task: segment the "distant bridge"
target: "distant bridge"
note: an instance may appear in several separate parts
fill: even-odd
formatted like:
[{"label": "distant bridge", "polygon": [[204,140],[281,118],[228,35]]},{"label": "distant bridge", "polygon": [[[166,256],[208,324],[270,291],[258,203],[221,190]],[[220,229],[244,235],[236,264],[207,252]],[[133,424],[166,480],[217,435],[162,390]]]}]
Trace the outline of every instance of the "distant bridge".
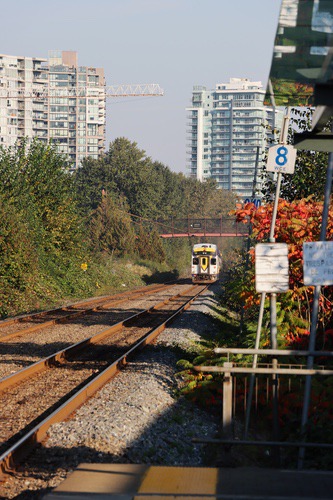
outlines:
[{"label": "distant bridge", "polygon": [[217,217],[213,218],[207,217],[191,217],[181,218],[171,217],[168,219],[160,219],[154,220],[135,215],[131,213],[127,213],[131,218],[133,223],[137,226],[144,226],[147,231],[156,230],[162,238],[193,237],[245,237],[249,236],[250,223],[237,222],[235,217]]},{"label": "distant bridge", "polygon": [[[171,218],[167,220],[160,220],[154,221],[154,225],[162,238],[193,237],[245,237],[249,235],[249,224],[245,224],[237,221],[234,217],[208,218],[210,217],[194,218],[189,217],[185,218]],[[148,221],[152,223],[153,221]]]}]

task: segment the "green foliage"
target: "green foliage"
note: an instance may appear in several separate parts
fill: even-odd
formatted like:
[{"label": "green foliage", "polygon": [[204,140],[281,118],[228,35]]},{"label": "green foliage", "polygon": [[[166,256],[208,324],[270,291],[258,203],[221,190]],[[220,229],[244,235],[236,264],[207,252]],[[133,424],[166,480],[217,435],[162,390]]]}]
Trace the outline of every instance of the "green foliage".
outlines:
[{"label": "green foliage", "polygon": [[0,149],[0,173],[2,180],[0,190],[5,200],[12,203],[22,218],[33,233],[37,245],[54,252],[69,251],[76,251],[80,240],[80,220],[78,216],[75,203],[71,177],[66,168],[66,162],[56,151],[52,145],[46,145],[36,140],[28,147],[25,141],[12,148]]},{"label": "green foliage", "polygon": [[171,269],[177,269],[181,275],[188,275],[190,271],[191,256],[192,248],[192,244],[190,239],[178,238],[170,239],[163,240],[163,246],[166,256],[166,260],[168,264]]},{"label": "green foliage", "polygon": [[131,223],[131,219],[127,212],[128,205],[122,196],[116,202],[110,195],[105,194],[96,210],[93,212],[90,224],[90,236],[91,242],[94,252],[104,252],[116,255],[133,254],[135,238],[135,234]]},{"label": "green foliage", "polygon": [[177,367],[184,369],[184,370],[188,370],[193,368],[193,363],[187,360],[182,359],[177,362]]},{"label": "green foliage", "polygon": [[27,140],[13,147],[0,149],[0,173],[2,180],[0,187],[1,210],[0,237],[1,315],[6,315],[20,307],[20,311],[25,311],[39,303],[40,295],[46,297],[54,293],[50,290],[54,288],[59,292],[59,282],[53,285],[52,280],[62,268],[68,278],[71,265],[79,269],[78,261],[84,247],[82,227],[75,201],[75,194],[64,158],[58,154],[53,146],[44,144],[36,140],[28,147]]},{"label": "green foliage", "polygon": [[[214,181],[203,183],[172,172],[160,162],[154,162],[134,143],[122,137],[110,144],[109,151],[99,160],[85,159],[82,167],[73,174],[69,173],[66,158],[58,153],[55,145],[44,143],[36,139],[30,145],[27,139],[10,148],[0,148],[0,173],[2,181],[0,187],[1,214],[0,233],[0,254],[1,316],[43,307],[62,299],[93,294],[101,287],[107,287],[107,277],[100,274],[99,270],[104,258],[111,262],[123,255],[153,263],[154,271],[147,270],[145,279],[169,279],[188,273],[191,253],[191,240],[162,241],[150,220],[164,219],[170,216],[217,216],[224,215],[235,206],[235,196],[222,190],[217,190]],[[138,216],[145,218],[144,225],[139,228],[135,225]],[[120,284],[110,279],[111,288]]]},{"label": "green foliage", "polygon": [[73,173],[73,180],[76,190],[78,203],[83,216],[89,217],[92,211],[96,210],[102,199],[102,194],[106,192],[110,195],[115,192],[115,184],[112,177],[112,173],[109,168],[106,168],[104,159],[94,160],[90,158],[85,158],[82,163],[82,167]]},{"label": "green foliage", "polygon": [[[212,180],[202,183],[194,179],[187,178],[182,174],[176,174],[160,162],[153,162],[135,143],[123,138],[117,138],[110,146],[104,158],[97,161],[89,159],[85,160],[82,168],[73,175],[80,207],[84,217],[88,222],[94,251],[105,251],[123,254],[132,253],[133,247],[132,238],[129,226],[129,216],[134,224],[138,222],[137,216],[144,218],[143,224],[136,228],[136,240],[133,248],[139,257],[146,260],[150,259],[158,263],[167,261],[170,268],[177,269],[184,273],[188,272],[191,252],[191,242],[178,241],[174,242],[161,241],[152,223],[147,220],[166,219],[175,214],[179,217],[186,217],[190,214],[199,216],[219,217],[228,213],[235,205],[235,196],[231,193],[216,188],[216,183]],[[120,244],[120,235],[118,229],[122,226],[127,235],[124,242]],[[104,195],[110,200],[107,206],[103,200]]]},{"label": "green foliage", "polygon": [[228,191],[217,189],[215,181],[211,180],[203,183],[191,178],[186,178],[183,174],[171,172],[169,168],[159,162],[154,162],[146,156],[145,151],[139,149],[136,143],[124,138],[118,138],[110,144],[109,150],[101,160],[86,159],[83,163],[83,167],[74,174],[74,179],[81,209],[86,213],[96,209],[101,199],[103,190],[115,198],[122,195],[127,201],[130,213],[149,219],[165,218],[176,215],[184,217],[190,215],[207,216],[211,217],[225,215],[235,207],[236,196]]},{"label": "green foliage", "polygon": [[20,299],[21,294],[29,290],[36,275],[37,262],[33,244],[29,236],[29,231],[27,227],[20,217],[14,204],[8,200],[1,193],[0,198],[0,261],[0,316],[6,315],[14,305],[14,308]]}]

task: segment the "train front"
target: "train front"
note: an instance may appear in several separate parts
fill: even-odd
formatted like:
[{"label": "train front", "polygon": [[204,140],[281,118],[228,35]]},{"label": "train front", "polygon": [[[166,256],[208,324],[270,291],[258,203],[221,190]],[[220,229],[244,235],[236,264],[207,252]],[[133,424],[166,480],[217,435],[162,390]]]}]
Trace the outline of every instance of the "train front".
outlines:
[{"label": "train front", "polygon": [[218,249],[215,244],[203,243],[201,244],[194,244],[192,252],[192,264],[191,268],[192,280],[193,283],[213,283],[218,279],[220,270]]}]

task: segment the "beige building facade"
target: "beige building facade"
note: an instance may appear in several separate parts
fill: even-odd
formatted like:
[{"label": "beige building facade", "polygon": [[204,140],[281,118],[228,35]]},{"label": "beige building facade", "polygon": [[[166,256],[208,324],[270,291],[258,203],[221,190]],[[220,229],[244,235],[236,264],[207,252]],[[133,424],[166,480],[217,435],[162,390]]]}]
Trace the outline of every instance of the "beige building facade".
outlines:
[{"label": "beige building facade", "polygon": [[84,158],[89,157],[96,159],[105,151],[106,99],[104,69],[78,65],[77,53],[73,51],[50,51],[48,59],[12,56],[0,54],[0,145],[12,146],[25,137],[30,141],[36,137],[45,142],[52,140],[57,146],[59,152],[67,156],[71,170],[78,168]]}]

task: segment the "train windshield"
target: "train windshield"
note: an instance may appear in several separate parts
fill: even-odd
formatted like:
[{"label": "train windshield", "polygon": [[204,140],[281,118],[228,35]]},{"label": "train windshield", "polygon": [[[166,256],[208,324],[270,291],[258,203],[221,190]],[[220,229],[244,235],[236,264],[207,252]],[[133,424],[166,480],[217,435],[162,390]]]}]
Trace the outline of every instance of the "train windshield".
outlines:
[{"label": "train windshield", "polygon": [[208,247],[196,247],[198,248],[193,248],[193,256],[203,255],[207,255],[216,256],[217,252],[216,248]]}]

